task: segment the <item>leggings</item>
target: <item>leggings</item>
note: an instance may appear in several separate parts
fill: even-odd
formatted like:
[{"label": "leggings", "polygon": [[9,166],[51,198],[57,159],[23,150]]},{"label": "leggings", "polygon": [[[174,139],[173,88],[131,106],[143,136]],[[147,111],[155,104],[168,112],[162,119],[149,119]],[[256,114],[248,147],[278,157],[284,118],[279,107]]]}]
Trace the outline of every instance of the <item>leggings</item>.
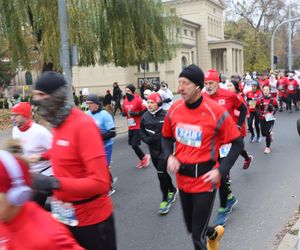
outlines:
[{"label": "leggings", "polygon": [[75,227],[68,227],[74,237],[77,241],[84,249],[91,250],[116,250],[117,248],[116,243],[116,239],[114,221],[113,214],[108,219],[97,224],[87,226]]},{"label": "leggings", "polygon": [[215,230],[208,226],[215,198],[216,191],[211,192],[195,193],[186,193],[180,190],[180,198],[183,211],[184,218],[187,229],[190,234],[192,234],[192,238],[195,250],[206,250],[207,248],[206,241],[206,237],[211,235]]},{"label": "leggings", "polygon": [[256,134],[257,132],[257,137],[261,136],[260,135],[259,120],[259,115],[255,112],[250,112],[250,116],[247,121],[248,121],[248,128],[252,136],[254,136],[253,123],[253,119],[255,123]]},{"label": "leggings", "polygon": [[163,198],[162,199],[163,201],[167,201],[169,192],[174,192],[176,189],[173,184],[170,176],[167,171],[167,162],[164,160],[158,158],[156,154],[151,151],[151,149],[150,148],[150,153],[153,164],[157,171],[158,179],[160,184],[160,188],[162,193]]},{"label": "leggings", "polygon": [[279,105],[281,110],[283,106],[283,102],[285,102],[287,105],[288,102],[286,97],[282,96],[280,96],[279,99]]},{"label": "leggings", "polygon": [[294,103],[296,111],[298,109],[297,102],[297,94],[288,94],[288,102],[287,102],[289,110],[292,110],[292,102]]},{"label": "leggings", "polygon": [[142,160],[143,159],[145,155],[141,148],[137,145],[133,145],[135,146],[132,146],[132,148],[140,160]]},{"label": "leggings", "polygon": [[116,100],[118,101],[115,101],[114,110],[113,114],[115,115],[118,108],[120,111],[121,112],[122,112],[122,108],[120,100]]},{"label": "leggings", "polygon": [[260,124],[261,128],[262,136],[266,137],[266,147],[270,147],[271,143],[271,132],[274,125],[274,120],[272,121],[268,121],[268,122],[264,119],[260,119]]}]

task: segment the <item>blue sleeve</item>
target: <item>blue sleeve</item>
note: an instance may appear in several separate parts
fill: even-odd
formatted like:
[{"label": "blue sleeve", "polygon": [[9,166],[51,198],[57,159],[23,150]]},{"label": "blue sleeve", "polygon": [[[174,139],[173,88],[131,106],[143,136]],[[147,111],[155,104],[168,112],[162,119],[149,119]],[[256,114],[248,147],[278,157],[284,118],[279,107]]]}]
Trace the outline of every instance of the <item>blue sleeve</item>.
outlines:
[{"label": "blue sleeve", "polygon": [[114,121],[112,117],[108,112],[104,110],[103,112],[103,116],[104,124],[106,131],[111,130],[109,129],[115,128],[115,126]]}]

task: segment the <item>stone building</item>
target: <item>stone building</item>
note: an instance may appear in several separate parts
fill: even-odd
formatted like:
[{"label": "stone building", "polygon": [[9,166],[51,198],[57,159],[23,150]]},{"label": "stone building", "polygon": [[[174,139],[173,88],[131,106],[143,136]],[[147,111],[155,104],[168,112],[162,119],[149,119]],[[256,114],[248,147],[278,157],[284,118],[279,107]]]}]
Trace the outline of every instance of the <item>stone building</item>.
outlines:
[{"label": "stone building", "polygon": [[182,24],[178,31],[179,33],[179,46],[173,59],[162,64],[150,64],[127,67],[128,68],[115,67],[111,65],[90,67],[73,67],[73,85],[78,93],[83,88],[89,88],[90,92],[96,93],[102,96],[108,89],[112,90],[112,83],[117,81],[122,88],[129,83],[133,83],[139,86],[146,78],[149,82],[156,81],[166,81],[171,89],[175,92],[177,88],[178,76],[182,69],[186,66],[192,63],[199,65],[205,71],[212,68],[217,69],[219,73],[225,74],[228,77],[236,73],[243,74],[243,47],[241,43],[237,41],[224,39],[224,14],[225,6],[223,0],[170,0],[163,3],[171,8],[174,8],[177,14],[182,20]]}]

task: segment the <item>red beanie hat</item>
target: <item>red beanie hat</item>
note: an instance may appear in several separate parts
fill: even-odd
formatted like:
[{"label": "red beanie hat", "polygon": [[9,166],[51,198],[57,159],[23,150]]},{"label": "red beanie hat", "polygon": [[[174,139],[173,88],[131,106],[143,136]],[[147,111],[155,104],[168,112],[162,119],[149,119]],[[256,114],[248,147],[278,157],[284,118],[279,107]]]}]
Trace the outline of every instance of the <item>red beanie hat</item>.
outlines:
[{"label": "red beanie hat", "polygon": [[[11,181],[12,181],[6,169],[3,164],[4,164],[1,160],[0,162],[0,192],[5,193],[11,188]],[[30,175],[28,170],[29,168],[26,163],[18,158],[16,158],[18,163],[19,163],[26,185],[30,186],[31,182],[30,179]]]},{"label": "red beanie hat", "polygon": [[205,74],[205,82],[208,81],[220,82],[219,74],[218,74],[217,70],[211,69],[212,70],[208,70]]},{"label": "red beanie hat", "polygon": [[27,118],[31,118],[32,115],[30,103],[28,102],[21,102],[19,103],[14,106],[13,107],[11,111],[13,113],[15,113],[23,116]]},{"label": "red beanie hat", "polygon": [[151,100],[155,102],[156,103],[160,104],[162,103],[162,99],[160,95],[161,94],[159,94],[155,92],[156,93],[151,93],[147,98],[147,100]]}]

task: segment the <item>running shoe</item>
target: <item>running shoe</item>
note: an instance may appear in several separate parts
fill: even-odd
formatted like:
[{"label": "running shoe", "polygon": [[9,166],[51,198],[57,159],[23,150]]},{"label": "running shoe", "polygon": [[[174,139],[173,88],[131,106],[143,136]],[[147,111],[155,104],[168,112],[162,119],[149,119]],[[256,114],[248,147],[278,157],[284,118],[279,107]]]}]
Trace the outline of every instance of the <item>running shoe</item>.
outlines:
[{"label": "running shoe", "polygon": [[166,201],[164,201],[160,203],[159,214],[163,215],[167,214],[170,210],[170,208],[171,204],[170,204]]},{"label": "running shoe", "polygon": [[111,189],[108,194],[108,196],[114,195],[113,194],[117,191],[115,189]]},{"label": "running shoe", "polygon": [[243,165],[243,169],[245,169],[245,170],[249,168],[251,163],[253,159],[253,156],[251,155],[249,155],[249,160],[247,161],[245,160]]},{"label": "running shoe", "polygon": [[140,168],[139,169],[143,168],[143,160],[140,160],[136,166],[136,168]]},{"label": "running shoe", "polygon": [[268,147],[266,147],[264,151],[264,154],[270,154],[271,153],[271,149]]},{"label": "running shoe", "polygon": [[254,143],[255,139],[255,136],[253,135],[251,135],[250,139],[250,143]]},{"label": "running shoe", "polygon": [[207,245],[207,249],[210,250],[219,250],[219,246],[220,242],[221,239],[224,234],[224,227],[220,225],[218,225],[215,229],[217,233],[217,235],[215,239],[214,240],[210,239],[208,239]]},{"label": "running shoe", "polygon": [[279,112],[283,112],[283,108],[281,108],[283,107],[279,108]]},{"label": "running shoe", "polygon": [[150,163],[150,155],[148,154],[146,154],[142,160],[142,167],[148,167]]},{"label": "running shoe", "polygon": [[117,177],[113,177],[111,185],[114,185],[118,180],[118,178]]},{"label": "running shoe", "polygon": [[214,225],[218,226],[217,225],[225,226],[225,224],[226,224],[230,214],[230,211],[226,208],[219,208],[217,215],[215,219],[214,224]]},{"label": "running shoe", "polygon": [[258,143],[262,141],[260,140],[262,140],[260,136],[257,136],[256,141]]},{"label": "running shoe", "polygon": [[178,191],[177,187],[176,190],[173,192],[168,192],[168,203],[171,204],[175,202],[178,192]]},{"label": "running shoe", "polygon": [[226,210],[230,213],[231,213],[233,208],[238,202],[238,201],[234,195],[231,195],[233,196],[229,199],[227,199],[227,203]]}]

